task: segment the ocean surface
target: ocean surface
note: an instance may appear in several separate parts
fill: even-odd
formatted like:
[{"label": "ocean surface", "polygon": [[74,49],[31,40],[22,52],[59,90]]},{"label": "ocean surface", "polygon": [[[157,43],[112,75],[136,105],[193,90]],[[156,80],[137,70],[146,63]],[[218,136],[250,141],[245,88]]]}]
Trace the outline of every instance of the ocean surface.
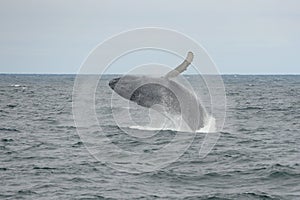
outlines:
[{"label": "ocean surface", "polygon": [[[227,99],[226,121],[218,141],[210,153],[204,158],[199,158],[199,150],[205,133],[197,133],[189,148],[178,159],[161,169],[149,172],[133,173],[123,170],[117,170],[91,155],[77,133],[72,111],[72,95],[75,75],[9,75],[1,74],[0,79],[0,199],[243,199],[300,199],[300,75],[223,75]],[[153,130],[145,128],[141,125],[137,130],[132,127],[120,128],[114,121],[109,102],[112,96],[112,90],[106,85],[113,76],[103,76],[95,97],[96,101],[95,108],[103,131],[89,130],[96,136],[105,135],[116,145],[123,149],[142,152],[156,151],[177,134],[177,130],[162,130],[146,142],[138,137],[126,137],[126,130],[134,131],[136,135],[152,134]],[[134,117],[136,123],[145,123],[144,117]],[[188,80],[194,85],[197,77],[190,76]],[[102,153],[110,155],[108,151],[104,148]],[[126,162],[132,162],[129,157]]]}]

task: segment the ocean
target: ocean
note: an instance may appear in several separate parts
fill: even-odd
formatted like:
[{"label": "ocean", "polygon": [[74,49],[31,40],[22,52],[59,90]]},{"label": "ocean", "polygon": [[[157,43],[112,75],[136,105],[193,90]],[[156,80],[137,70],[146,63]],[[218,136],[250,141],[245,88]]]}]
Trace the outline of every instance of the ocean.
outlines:
[{"label": "ocean", "polygon": [[[199,150],[206,133],[197,133],[191,144],[180,157],[162,168],[153,171],[134,173],[124,170],[119,170],[96,158],[87,149],[87,145],[78,135],[72,112],[72,97],[75,75],[26,75],[0,74],[0,199],[243,199],[300,199],[300,75],[222,75],[226,91],[227,107],[225,123],[219,139],[209,154],[203,158],[199,158]],[[139,125],[139,128],[129,127],[120,128],[114,121],[109,102],[112,96],[112,91],[107,84],[114,75],[103,75],[101,85],[95,96],[95,108],[102,131],[88,130],[94,135],[107,137],[117,146],[128,151],[153,152],[165,145],[181,131],[169,130],[155,131]],[[144,117],[134,117],[134,121],[138,124],[146,123]],[[127,137],[123,130],[133,131],[136,137]],[[151,140],[140,139],[138,135],[147,136],[155,133]],[[110,155],[109,149],[102,148],[102,154]],[[193,84],[196,77],[191,76],[188,80]],[[135,162],[129,156],[126,162]],[[116,110],[125,108],[120,105]]]}]

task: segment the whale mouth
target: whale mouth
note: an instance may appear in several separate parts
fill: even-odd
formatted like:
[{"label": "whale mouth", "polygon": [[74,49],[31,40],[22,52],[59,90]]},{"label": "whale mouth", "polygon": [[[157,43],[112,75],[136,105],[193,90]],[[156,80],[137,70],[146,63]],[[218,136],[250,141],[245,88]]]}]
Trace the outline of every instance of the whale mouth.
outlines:
[{"label": "whale mouth", "polygon": [[111,80],[110,79],[109,84],[110,88],[114,90],[114,89],[116,85],[120,79],[121,78],[115,78]]}]

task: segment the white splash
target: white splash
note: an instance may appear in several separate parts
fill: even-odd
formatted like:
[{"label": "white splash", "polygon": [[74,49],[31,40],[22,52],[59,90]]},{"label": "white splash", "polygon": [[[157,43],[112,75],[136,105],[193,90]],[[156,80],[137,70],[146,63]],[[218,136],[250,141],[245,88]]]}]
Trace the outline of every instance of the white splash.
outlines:
[{"label": "white splash", "polygon": [[[133,126],[129,126],[129,128],[133,129],[146,130],[153,131],[164,130],[168,130],[184,132],[191,132],[191,130],[182,118],[181,116],[172,116],[172,118],[168,117],[166,117],[166,119],[164,123],[159,122],[156,120],[151,120],[151,123],[145,126],[135,125]],[[205,120],[205,124],[204,127],[196,131],[198,133],[211,133],[216,131],[215,120],[215,118],[211,116],[208,116],[207,120]],[[153,119],[153,117],[150,118]]]},{"label": "white splash", "polygon": [[205,123],[204,127],[196,131],[196,132],[207,133],[211,133],[216,132],[216,121],[214,117],[212,116],[208,116],[208,118]]}]

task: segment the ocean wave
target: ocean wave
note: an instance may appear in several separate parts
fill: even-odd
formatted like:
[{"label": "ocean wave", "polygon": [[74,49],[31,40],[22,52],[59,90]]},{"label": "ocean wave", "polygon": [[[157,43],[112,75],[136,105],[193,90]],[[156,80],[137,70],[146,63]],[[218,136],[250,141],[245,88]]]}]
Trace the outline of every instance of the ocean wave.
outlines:
[{"label": "ocean wave", "polygon": [[34,166],[33,169],[38,170],[55,170],[59,168],[45,167]]},{"label": "ocean wave", "polygon": [[28,195],[37,194],[37,193],[31,190],[19,190],[17,193],[21,195]]},{"label": "ocean wave", "polygon": [[13,104],[7,104],[6,106],[9,108],[14,108],[18,106],[19,105]]},{"label": "ocean wave", "polygon": [[0,128],[0,131],[13,132],[20,132],[20,131],[14,128]]},{"label": "ocean wave", "polygon": [[3,142],[13,142],[15,140],[8,138],[4,138],[0,140]]},{"label": "ocean wave", "polygon": [[13,84],[9,86],[13,87],[26,87],[26,85],[15,84]]},{"label": "ocean wave", "polygon": [[284,165],[277,163],[275,164],[271,164],[273,165],[253,169],[259,176],[260,177],[266,179],[275,179],[294,178],[299,178],[300,176],[299,166],[297,163],[293,165]]},{"label": "ocean wave", "polygon": [[[243,192],[245,193],[240,193],[222,194],[215,194],[200,196],[196,196],[200,199],[215,200],[227,200],[238,199],[261,200],[261,199],[268,200],[279,200],[282,198],[279,196],[270,194],[263,192]],[[183,199],[193,199],[196,197],[192,196],[190,198],[188,197]]]},{"label": "ocean wave", "polygon": [[78,142],[72,145],[72,147],[79,147],[83,145],[83,142],[79,141],[81,142]]},{"label": "ocean wave", "polygon": [[261,110],[265,108],[261,106],[247,106],[245,107],[237,107],[236,110]]}]

